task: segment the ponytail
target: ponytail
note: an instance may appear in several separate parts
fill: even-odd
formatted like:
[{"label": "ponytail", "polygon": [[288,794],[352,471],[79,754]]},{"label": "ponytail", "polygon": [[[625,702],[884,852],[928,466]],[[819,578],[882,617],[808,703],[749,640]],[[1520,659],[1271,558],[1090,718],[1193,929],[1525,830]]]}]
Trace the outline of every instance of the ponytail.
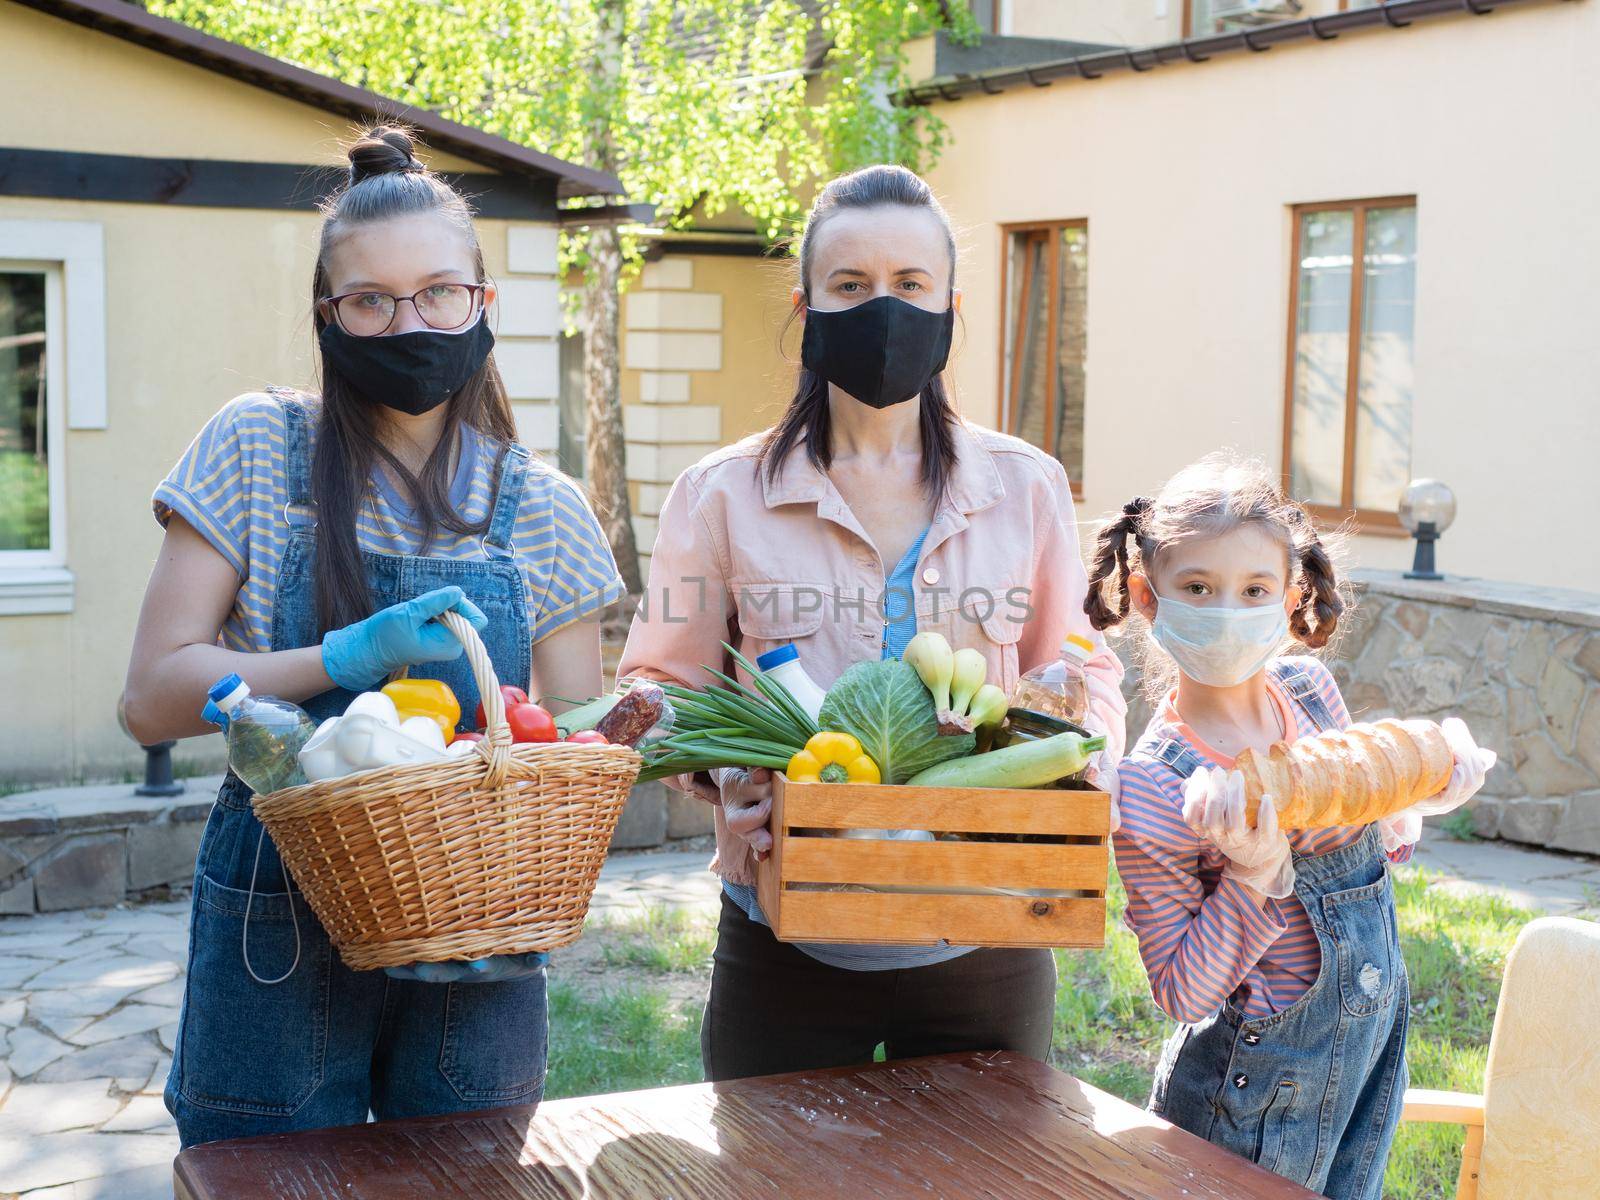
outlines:
[{"label": "ponytail", "polygon": [[[1290,628],[1297,640],[1312,650],[1324,648],[1333,635],[1347,604],[1340,592],[1333,562],[1310,518],[1297,506],[1298,517],[1293,530],[1293,547],[1299,563],[1302,596],[1290,619]],[[1315,618],[1314,626],[1308,620],[1308,615]]]},{"label": "ponytail", "polygon": [[[1127,617],[1130,609],[1129,580],[1131,572],[1128,545],[1130,537],[1137,543],[1145,536],[1144,526],[1152,508],[1152,502],[1148,497],[1140,496],[1124,505],[1119,517],[1105,526],[1098,536],[1083,609],[1095,630],[1101,631],[1119,624]],[[1112,576],[1114,570],[1116,575],[1116,606],[1114,610],[1105,600],[1105,584]]]}]

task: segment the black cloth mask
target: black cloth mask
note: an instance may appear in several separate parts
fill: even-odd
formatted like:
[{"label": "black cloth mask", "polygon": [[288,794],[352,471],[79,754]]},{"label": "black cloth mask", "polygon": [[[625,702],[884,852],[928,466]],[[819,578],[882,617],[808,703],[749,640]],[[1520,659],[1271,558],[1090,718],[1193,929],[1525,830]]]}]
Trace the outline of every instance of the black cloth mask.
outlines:
[{"label": "black cloth mask", "polygon": [[354,337],[331,321],[319,333],[319,342],[325,361],[365,399],[413,416],[425,414],[447,401],[482,368],[495,342],[486,318],[482,314],[469,330],[455,333],[426,329],[385,336]]},{"label": "black cloth mask", "polygon": [[954,310],[929,311],[892,296],[883,296],[850,308],[834,311],[807,309],[802,346],[802,364],[862,403],[880,409],[917,397],[946,366],[952,338]]}]

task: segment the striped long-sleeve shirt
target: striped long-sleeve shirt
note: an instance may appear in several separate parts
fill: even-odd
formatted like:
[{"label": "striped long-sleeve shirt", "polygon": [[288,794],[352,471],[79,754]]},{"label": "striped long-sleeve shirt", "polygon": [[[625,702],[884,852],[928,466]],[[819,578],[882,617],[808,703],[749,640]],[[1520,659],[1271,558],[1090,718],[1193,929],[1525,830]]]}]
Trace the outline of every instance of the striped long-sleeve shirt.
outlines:
[{"label": "striped long-sleeve shirt", "polygon": [[[264,652],[270,649],[274,593],[288,533],[283,514],[289,499],[285,467],[286,403],[272,394],[247,394],[226,405],[204,427],[153,495],[155,516],[164,526],[174,513],[191,525],[226,559],[240,577],[241,585],[220,641],[233,651]],[[568,624],[595,614],[621,595],[622,584],[603,531],[579,488],[556,469],[535,461],[528,470],[511,544],[524,579],[532,638],[535,643]],[[379,466],[356,517],[356,540],[361,550],[382,554],[478,560],[484,556],[480,535],[439,530],[432,544],[424,548],[413,509]],[[471,523],[484,519],[492,503],[499,443],[465,425],[448,498],[457,513]]]},{"label": "striped long-sleeve shirt", "polygon": [[[1302,904],[1294,897],[1257,904],[1240,885],[1222,874],[1226,860],[1215,846],[1191,831],[1182,818],[1184,780],[1162,763],[1130,755],[1119,766],[1121,829],[1115,836],[1116,863],[1129,897],[1125,920],[1136,934],[1156,1005],[1175,1019],[1196,1023],[1215,1011],[1230,998],[1247,1017],[1266,1016],[1285,1008],[1310,988],[1321,968],[1321,947]],[[1146,732],[1185,743],[1208,765],[1232,768],[1234,759],[1209,747],[1184,723],[1170,694]],[[1364,825],[1288,832],[1293,850],[1306,856],[1346,847],[1364,834]],[[1288,741],[1318,732],[1309,714],[1269,677],[1267,684]],[[1318,684],[1318,692],[1341,729],[1351,722],[1331,672],[1317,659],[1294,660]],[[1410,859],[1409,846],[1390,856],[1396,862]]]}]

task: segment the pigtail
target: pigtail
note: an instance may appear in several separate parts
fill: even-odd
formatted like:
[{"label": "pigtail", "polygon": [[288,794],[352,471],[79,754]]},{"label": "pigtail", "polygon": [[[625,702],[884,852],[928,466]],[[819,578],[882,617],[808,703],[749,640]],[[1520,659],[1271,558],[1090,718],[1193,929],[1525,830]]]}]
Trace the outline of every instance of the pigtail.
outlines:
[{"label": "pigtail", "polygon": [[[1333,561],[1308,516],[1299,507],[1294,532],[1294,543],[1299,559],[1302,597],[1290,620],[1290,630],[1298,640],[1312,650],[1324,648],[1333,635],[1346,604],[1340,592]],[[1308,616],[1315,616],[1315,625],[1308,622]]]},{"label": "pigtail", "polygon": [[[1153,502],[1142,495],[1124,505],[1119,518],[1105,525],[1098,536],[1084,604],[1084,609],[1094,630],[1101,631],[1119,624],[1128,616],[1130,605],[1128,583],[1131,571],[1129,559],[1128,542],[1130,538],[1139,539]],[[1105,585],[1114,572],[1116,577],[1116,605],[1114,609],[1106,602]]]}]

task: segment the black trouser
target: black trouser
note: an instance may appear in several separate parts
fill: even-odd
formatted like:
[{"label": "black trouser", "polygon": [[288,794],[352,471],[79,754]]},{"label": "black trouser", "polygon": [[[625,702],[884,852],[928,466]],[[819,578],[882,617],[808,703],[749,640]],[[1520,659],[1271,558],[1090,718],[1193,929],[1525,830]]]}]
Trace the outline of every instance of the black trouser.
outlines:
[{"label": "black trouser", "polygon": [[1011,1050],[1044,1060],[1050,1047],[1056,978],[1054,959],[1048,950],[980,949],[946,962],[908,969],[857,971],[827,965],[776,939],[769,927],[752,920],[724,894],[710,992],[700,1031],[705,1078],[712,1081],[871,1062],[879,1042],[890,1059],[972,1050]]}]

